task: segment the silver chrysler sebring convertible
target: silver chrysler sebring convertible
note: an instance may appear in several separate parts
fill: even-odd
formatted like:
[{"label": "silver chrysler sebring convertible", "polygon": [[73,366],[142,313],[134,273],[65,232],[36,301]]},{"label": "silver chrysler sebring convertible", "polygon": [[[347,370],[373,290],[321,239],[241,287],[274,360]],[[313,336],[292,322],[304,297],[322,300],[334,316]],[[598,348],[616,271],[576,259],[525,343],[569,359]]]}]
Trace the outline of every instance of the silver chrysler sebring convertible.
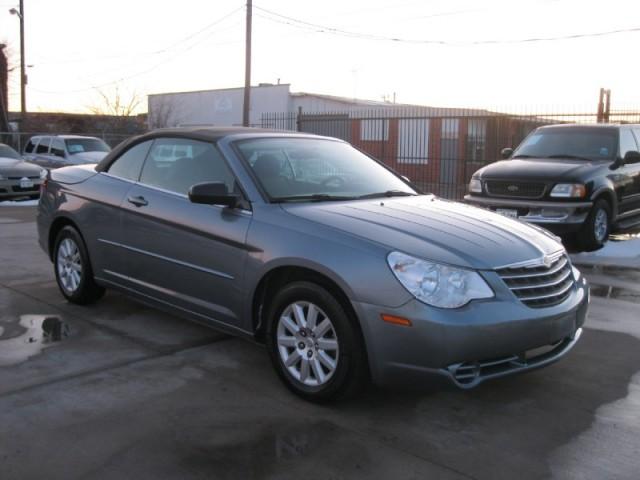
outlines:
[{"label": "silver chrysler sebring convertible", "polygon": [[343,141],[311,135],[238,128],[193,128],[155,131],[132,139],[117,147],[98,166],[72,166],[50,172],[39,203],[38,222],[40,244],[52,260],[60,291],[69,301],[83,305],[98,300],[108,287],[124,292],[144,302],[228,332],[265,343],[277,373],[289,389],[308,400],[323,401],[353,394],[370,379],[379,384],[428,381],[428,376],[442,376],[461,388],[471,388],[489,379],[542,367],[562,358],[580,338],[589,300],[588,285],[555,237],[544,230],[484,210],[420,193],[410,182]]}]

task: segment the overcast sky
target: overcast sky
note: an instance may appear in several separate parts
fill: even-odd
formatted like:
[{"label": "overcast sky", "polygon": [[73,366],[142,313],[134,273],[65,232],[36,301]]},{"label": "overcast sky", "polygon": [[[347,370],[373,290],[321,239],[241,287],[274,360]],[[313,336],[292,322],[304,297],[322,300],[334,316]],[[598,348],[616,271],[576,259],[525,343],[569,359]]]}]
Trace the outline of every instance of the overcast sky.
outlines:
[{"label": "overcast sky", "polygon": [[[462,107],[595,108],[599,87],[611,88],[614,106],[640,106],[640,31],[562,40],[516,43],[520,40],[606,32],[640,27],[640,0],[442,0],[323,0],[319,1],[255,0],[252,82],[290,83],[292,90],[379,100],[396,92],[397,102]],[[144,98],[142,110],[146,110],[146,94],[242,86],[244,81],[244,5],[242,0],[108,0],[25,0],[26,60],[29,67],[28,109],[35,111],[83,111],[98,102],[96,87],[110,95],[117,85],[126,97],[135,92]],[[10,45],[12,65],[19,65],[19,19],[7,13],[14,1],[0,0],[0,41]],[[10,80],[10,109],[19,110],[19,77],[15,69]]]}]

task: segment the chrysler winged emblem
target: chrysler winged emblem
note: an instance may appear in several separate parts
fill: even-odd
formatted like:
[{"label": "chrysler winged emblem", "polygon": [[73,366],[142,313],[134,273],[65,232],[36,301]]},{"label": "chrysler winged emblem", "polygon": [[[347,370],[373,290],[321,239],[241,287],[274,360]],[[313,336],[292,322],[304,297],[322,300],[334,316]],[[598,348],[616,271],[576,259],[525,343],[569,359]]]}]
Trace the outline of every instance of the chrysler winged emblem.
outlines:
[{"label": "chrysler winged emblem", "polygon": [[519,187],[516,185],[510,185],[506,188],[511,192],[515,192],[519,190]]}]

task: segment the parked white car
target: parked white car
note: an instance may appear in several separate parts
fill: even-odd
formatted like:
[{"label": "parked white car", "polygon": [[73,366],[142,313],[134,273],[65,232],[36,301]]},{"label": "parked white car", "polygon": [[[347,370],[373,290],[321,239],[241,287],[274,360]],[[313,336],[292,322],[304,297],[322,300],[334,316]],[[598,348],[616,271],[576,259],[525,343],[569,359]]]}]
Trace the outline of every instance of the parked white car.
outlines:
[{"label": "parked white car", "polygon": [[68,135],[53,135],[51,136],[35,136],[31,138],[25,147],[23,157],[28,161],[36,164],[47,169],[54,169],[66,166],[97,163],[102,160],[111,149],[104,141],[96,137],[92,137]]}]

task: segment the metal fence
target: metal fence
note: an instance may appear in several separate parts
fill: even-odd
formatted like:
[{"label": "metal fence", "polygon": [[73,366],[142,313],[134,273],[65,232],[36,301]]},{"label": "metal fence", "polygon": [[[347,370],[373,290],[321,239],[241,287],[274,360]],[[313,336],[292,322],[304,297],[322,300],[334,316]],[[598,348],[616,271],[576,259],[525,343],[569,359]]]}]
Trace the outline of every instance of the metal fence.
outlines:
[{"label": "metal fence", "polygon": [[534,129],[543,125],[563,123],[593,123],[607,121],[611,123],[640,123],[640,108],[636,109],[597,111],[514,112],[510,113],[474,109],[385,107],[371,110],[356,109],[345,112],[322,113],[270,113],[262,115],[261,127],[312,133],[344,139],[404,175],[425,192],[432,192],[445,198],[460,199],[464,196],[469,179],[474,172],[486,164],[499,160],[501,149],[508,147],[515,147]]}]

